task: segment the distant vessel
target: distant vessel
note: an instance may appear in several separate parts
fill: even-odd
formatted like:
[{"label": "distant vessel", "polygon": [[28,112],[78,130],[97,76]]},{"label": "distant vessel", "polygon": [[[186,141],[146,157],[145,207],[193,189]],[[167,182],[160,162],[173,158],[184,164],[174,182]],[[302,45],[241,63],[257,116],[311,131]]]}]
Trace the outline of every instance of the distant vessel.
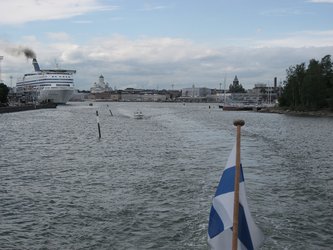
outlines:
[{"label": "distant vessel", "polygon": [[51,69],[41,70],[37,61],[36,58],[33,58],[32,63],[34,67],[35,72],[25,74],[22,79],[16,83],[17,93],[24,93],[29,94],[34,97],[39,101],[47,101],[49,100],[57,104],[66,104],[71,97],[74,93],[74,83],[73,76],[76,72],[76,70],[55,69]]},{"label": "distant vessel", "polygon": [[253,109],[257,106],[255,105],[248,105],[240,103],[236,103],[238,104],[227,104],[219,105],[219,108],[223,109],[223,111],[246,111],[255,110]]},{"label": "distant vessel", "polygon": [[134,118],[137,119],[142,119],[143,117],[143,113],[141,111],[137,110],[138,111],[134,112]]}]

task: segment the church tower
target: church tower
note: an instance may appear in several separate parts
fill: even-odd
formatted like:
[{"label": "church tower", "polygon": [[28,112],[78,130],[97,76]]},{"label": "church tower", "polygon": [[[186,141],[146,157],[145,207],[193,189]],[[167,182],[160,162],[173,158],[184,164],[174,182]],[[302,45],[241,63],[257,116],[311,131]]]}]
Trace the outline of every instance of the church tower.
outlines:
[{"label": "church tower", "polygon": [[233,86],[235,86],[239,85],[239,81],[237,77],[237,75],[235,75],[235,77],[233,81]]}]

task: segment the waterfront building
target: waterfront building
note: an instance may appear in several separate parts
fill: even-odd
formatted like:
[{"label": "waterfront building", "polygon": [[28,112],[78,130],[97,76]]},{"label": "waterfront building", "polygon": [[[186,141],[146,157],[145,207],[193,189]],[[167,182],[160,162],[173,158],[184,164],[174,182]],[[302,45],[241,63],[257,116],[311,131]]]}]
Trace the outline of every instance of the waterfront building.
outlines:
[{"label": "waterfront building", "polygon": [[121,101],[130,102],[130,101],[145,102],[157,102],[166,101],[167,99],[167,95],[162,93],[161,94],[157,92],[154,90],[144,90],[138,89],[128,88],[121,92]]},{"label": "waterfront building", "polygon": [[211,96],[211,89],[205,87],[201,88],[196,88],[195,89],[194,84],[192,88],[186,88],[182,89],[182,97],[190,97],[194,98],[199,97],[207,97]]},{"label": "waterfront building", "polygon": [[259,83],[257,84],[255,84],[254,88],[249,90],[248,89],[248,94],[252,95],[256,95],[258,98],[258,100],[261,104],[261,102],[266,103],[273,103],[277,101],[278,97],[278,88],[276,88],[272,86],[267,86],[267,84]]}]

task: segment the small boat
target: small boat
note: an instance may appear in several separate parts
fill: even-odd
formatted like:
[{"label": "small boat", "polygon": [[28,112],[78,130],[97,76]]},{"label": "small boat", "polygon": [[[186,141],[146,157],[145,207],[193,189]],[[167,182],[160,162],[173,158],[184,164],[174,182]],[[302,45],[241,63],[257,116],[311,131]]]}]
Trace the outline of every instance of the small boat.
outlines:
[{"label": "small boat", "polygon": [[143,113],[141,111],[137,110],[138,111],[134,112],[134,118],[137,119],[142,119],[143,117]]},{"label": "small boat", "polygon": [[223,111],[252,111],[254,107],[255,106],[251,104],[237,103],[231,103],[227,104],[219,105],[219,108],[223,109]]}]

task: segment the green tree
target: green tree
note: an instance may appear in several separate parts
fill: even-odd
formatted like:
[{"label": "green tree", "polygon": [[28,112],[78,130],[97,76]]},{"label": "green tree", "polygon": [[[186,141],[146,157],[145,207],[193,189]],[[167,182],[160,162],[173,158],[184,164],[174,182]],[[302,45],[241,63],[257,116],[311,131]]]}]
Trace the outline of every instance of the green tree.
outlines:
[{"label": "green tree", "polygon": [[289,106],[295,107],[302,106],[304,101],[303,97],[304,95],[304,79],[306,70],[305,67],[305,63],[301,63],[301,64],[294,66],[289,67],[287,71],[287,83],[286,87],[287,93],[287,98],[289,101]]},{"label": "green tree", "polygon": [[317,60],[311,59],[308,68],[306,72],[305,83],[304,82],[305,88],[305,106],[309,109],[317,109],[325,107],[326,101],[326,93],[325,95],[326,88],[325,83],[323,79],[321,64]]},{"label": "green tree", "polygon": [[286,70],[287,76],[281,97],[279,99],[280,106],[288,107],[294,109],[320,109],[330,107],[333,111],[333,64],[331,60],[331,55],[324,56],[320,62],[314,59],[310,59],[307,69],[304,62],[295,66],[291,66]]},{"label": "green tree", "polygon": [[4,83],[0,83],[0,106],[2,106],[7,105],[8,101],[8,100],[7,96],[8,98],[9,89]]},{"label": "green tree", "polygon": [[326,97],[327,105],[332,111],[333,109],[333,64],[331,60],[331,56],[330,55],[326,55],[326,56],[322,58],[320,65],[321,63],[321,65],[323,80],[325,82],[326,88]]}]

